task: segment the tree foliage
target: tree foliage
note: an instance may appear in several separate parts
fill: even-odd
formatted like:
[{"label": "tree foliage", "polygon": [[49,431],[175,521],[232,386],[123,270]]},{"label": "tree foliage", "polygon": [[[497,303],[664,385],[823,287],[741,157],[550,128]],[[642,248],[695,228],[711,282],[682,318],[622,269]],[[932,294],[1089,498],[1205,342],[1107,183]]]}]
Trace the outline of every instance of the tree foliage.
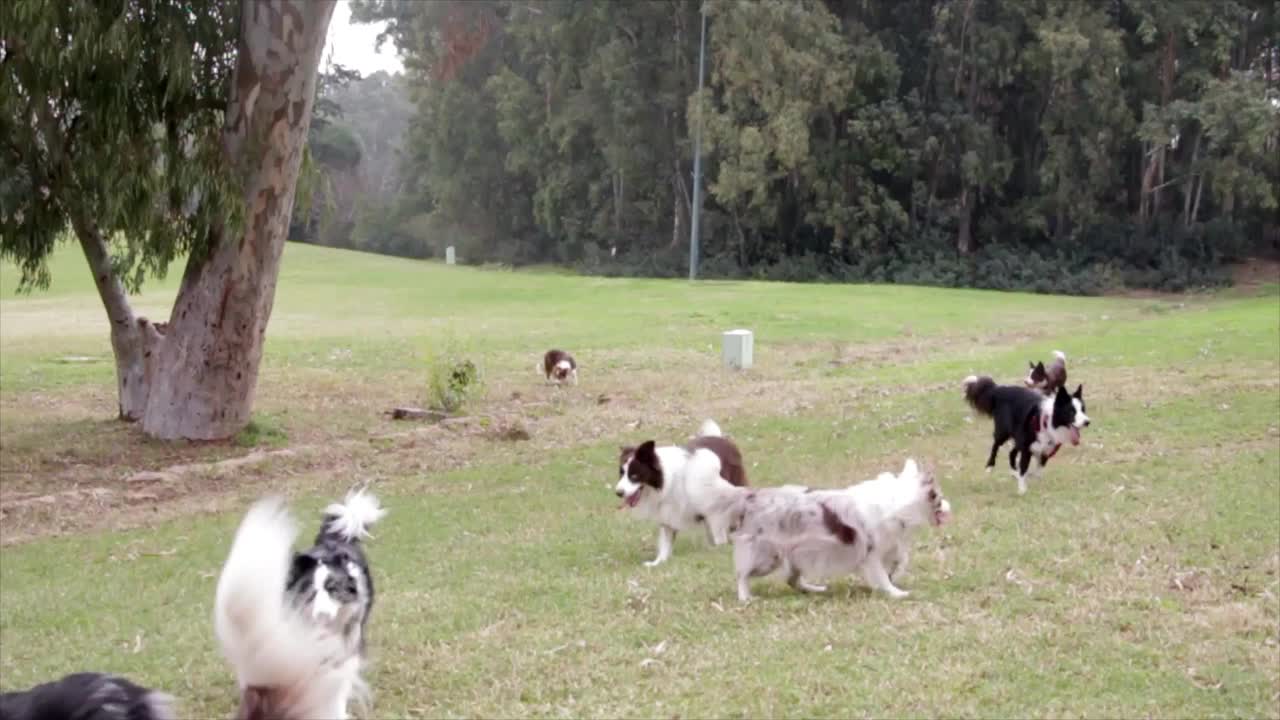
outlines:
[{"label": "tree foliage", "polygon": [[704,275],[889,280],[1090,292],[1121,284],[1174,288],[1214,281],[1216,267],[1250,253],[1280,251],[1280,11],[1272,0],[909,0],[895,4],[813,0],[706,1],[710,29],[707,89],[695,95],[701,0],[631,3],[507,0],[423,3],[359,0],[355,18],[388,21],[386,36],[402,49],[417,108],[405,140],[401,205],[415,207],[412,235],[427,253],[455,243],[468,261],[567,262],[596,272],[676,275],[684,271],[691,194],[692,134],[701,119],[706,150]]},{"label": "tree foliage", "polygon": [[423,255],[404,240],[402,226],[413,218],[413,199],[400,192],[401,145],[413,109],[404,75],[378,72],[366,77],[332,62],[320,74],[308,145],[310,167],[302,179],[289,237],[299,241],[403,255]]},{"label": "tree foliage", "polygon": [[114,239],[112,258],[119,280],[135,291],[147,273],[163,274],[175,256],[205,250],[210,236],[239,214],[237,191],[222,155],[221,132],[229,78],[234,67],[238,5],[210,0],[119,0],[90,3],[53,3],[12,0],[0,5],[0,109],[0,139],[7,172],[0,182],[0,255],[21,265],[23,287],[43,287],[50,281],[45,261],[69,225],[95,223],[106,237]]},{"label": "tree foliage", "polygon": [[[23,290],[49,283],[47,260],[58,239],[71,232],[81,246],[107,316],[116,368],[120,419],[142,422],[144,432],[160,439],[224,439],[249,422],[285,235],[314,106],[318,60],[334,5],[333,0],[245,0],[235,3],[206,0],[110,0],[70,3],[12,0],[0,4],[0,149],[7,171],[0,180],[0,255],[21,265]],[[163,274],[178,255],[187,255],[184,275],[167,322],[154,322],[133,312],[128,296],[148,274]]]}]

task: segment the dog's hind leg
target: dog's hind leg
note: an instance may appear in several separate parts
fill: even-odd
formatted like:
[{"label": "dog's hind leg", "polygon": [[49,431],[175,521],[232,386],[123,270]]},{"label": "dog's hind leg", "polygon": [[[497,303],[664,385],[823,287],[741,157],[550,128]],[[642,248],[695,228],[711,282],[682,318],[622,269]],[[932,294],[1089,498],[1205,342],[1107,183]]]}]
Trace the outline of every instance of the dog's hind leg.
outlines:
[{"label": "dog's hind leg", "polygon": [[885,554],[889,563],[888,572],[890,579],[896,581],[900,579],[905,573],[909,562],[909,551],[905,543],[900,542]]},{"label": "dog's hind leg", "polygon": [[863,567],[863,577],[873,588],[881,590],[894,599],[906,598],[910,594],[895,586],[888,574],[879,556],[873,553],[867,559]]},{"label": "dog's hind leg", "polygon": [[985,466],[988,473],[994,466],[996,457],[1000,447],[1010,438],[1007,434],[996,431],[994,435],[993,443],[989,457]]},{"label": "dog's hind leg", "polygon": [[666,525],[662,525],[659,530],[658,541],[657,556],[654,560],[645,562],[645,566],[652,567],[662,564],[667,561],[671,556],[676,535],[676,530]]},{"label": "dog's hind leg", "polygon": [[828,589],[826,585],[815,584],[806,582],[803,578],[801,572],[797,567],[790,566],[787,581],[788,585],[799,592],[806,593],[823,593]]},{"label": "dog's hind leg", "polygon": [[1021,454],[1017,473],[1018,481],[1018,495],[1025,494],[1027,488],[1026,483],[1029,468],[1033,454],[1029,451],[1024,450]]},{"label": "dog's hind leg", "polygon": [[1025,482],[1022,474],[1018,470],[1018,462],[1019,450],[1016,446],[1009,452],[1009,471],[1013,478],[1018,482],[1020,488],[1019,494],[1025,493]]}]

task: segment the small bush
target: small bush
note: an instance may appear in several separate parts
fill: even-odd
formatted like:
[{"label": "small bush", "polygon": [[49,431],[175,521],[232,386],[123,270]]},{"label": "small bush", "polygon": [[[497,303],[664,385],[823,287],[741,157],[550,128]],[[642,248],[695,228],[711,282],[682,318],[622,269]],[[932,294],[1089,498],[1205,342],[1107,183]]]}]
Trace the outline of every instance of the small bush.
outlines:
[{"label": "small bush", "polygon": [[232,444],[238,447],[260,447],[264,446],[276,448],[286,445],[288,441],[288,435],[275,418],[263,415],[259,415],[252,418],[248,424],[232,438]]},{"label": "small bush", "polygon": [[439,345],[436,351],[430,354],[427,361],[429,407],[451,414],[458,412],[467,406],[470,401],[482,395],[483,383],[479,367],[466,353],[456,341],[449,339]]}]

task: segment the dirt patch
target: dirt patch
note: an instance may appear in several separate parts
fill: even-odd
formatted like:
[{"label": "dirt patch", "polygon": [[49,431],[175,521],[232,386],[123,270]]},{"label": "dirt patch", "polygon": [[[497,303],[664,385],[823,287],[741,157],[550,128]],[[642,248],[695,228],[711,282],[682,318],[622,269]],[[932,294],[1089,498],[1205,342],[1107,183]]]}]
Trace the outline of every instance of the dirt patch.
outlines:
[{"label": "dirt patch", "polygon": [[[613,440],[682,442],[707,417],[719,419],[729,432],[749,418],[872,413],[886,397],[955,391],[954,382],[897,388],[848,369],[926,362],[972,348],[973,337],[921,338],[906,334],[892,341],[851,346],[817,343],[789,345],[761,358],[761,364],[748,372],[724,372],[714,354],[690,350],[665,350],[640,356],[623,351],[596,353],[578,389],[544,385],[515,368],[490,374],[487,399],[470,409],[471,415],[426,425],[392,420],[382,413],[413,379],[385,375],[376,379],[297,376],[296,382],[263,384],[273,392],[260,403],[287,428],[291,443],[286,451],[247,450],[228,446],[208,447],[151,443],[130,425],[83,420],[80,432],[55,432],[59,423],[41,418],[44,443],[31,442],[27,425],[20,430],[28,444],[11,454],[8,441],[18,430],[6,427],[4,484],[0,487],[0,545],[68,532],[133,527],[188,514],[218,511],[267,487],[280,492],[296,487],[311,492],[337,492],[369,478],[420,478],[478,463],[537,463],[549,453]],[[1116,404],[1141,402],[1152,389],[1136,368],[1118,368],[1090,378],[1090,386]],[[1005,331],[978,339],[984,348],[1033,341],[1037,334]],[[70,399],[59,405],[59,420],[70,414]],[[7,398],[6,407],[17,408],[25,399]],[[1170,384],[1189,389],[1175,377]]]}]

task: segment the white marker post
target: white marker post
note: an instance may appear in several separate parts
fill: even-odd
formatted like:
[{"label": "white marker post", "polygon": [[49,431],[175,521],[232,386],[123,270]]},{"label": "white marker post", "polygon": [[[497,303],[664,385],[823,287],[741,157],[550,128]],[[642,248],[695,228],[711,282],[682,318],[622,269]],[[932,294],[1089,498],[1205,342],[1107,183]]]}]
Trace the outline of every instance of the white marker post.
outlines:
[{"label": "white marker post", "polygon": [[446,251],[446,265],[455,265],[456,261],[455,246],[447,246]]},{"label": "white marker post", "polygon": [[753,335],[751,331],[744,329],[736,329],[723,333],[722,357],[724,365],[731,369],[750,369],[753,364]]}]

